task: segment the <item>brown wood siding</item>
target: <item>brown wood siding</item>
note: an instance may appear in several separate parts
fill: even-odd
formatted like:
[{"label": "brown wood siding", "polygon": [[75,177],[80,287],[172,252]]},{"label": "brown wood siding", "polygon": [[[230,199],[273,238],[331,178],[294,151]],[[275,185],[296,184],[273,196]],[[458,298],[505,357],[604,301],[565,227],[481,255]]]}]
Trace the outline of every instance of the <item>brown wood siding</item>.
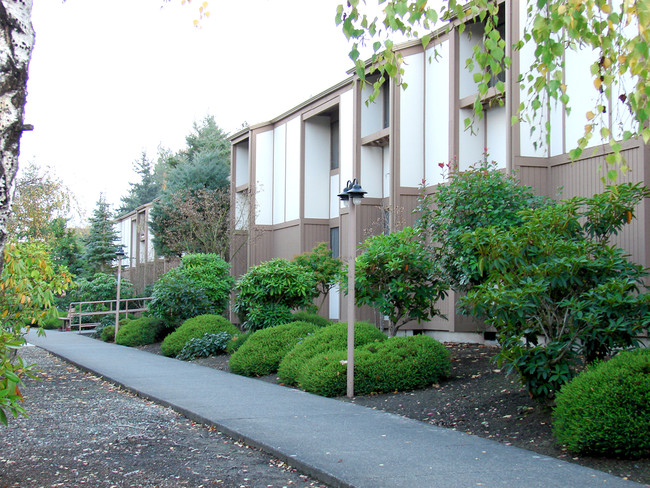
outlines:
[{"label": "brown wood siding", "polygon": [[522,185],[528,186],[533,188],[536,194],[541,195],[549,195],[548,180],[548,168],[536,166],[520,166],[517,171],[516,176],[520,181]]},{"label": "brown wood siding", "polygon": [[139,263],[134,267],[124,269],[123,274],[124,278],[128,279],[134,286],[137,296],[143,296],[146,287],[152,285],[159,277],[180,264],[180,260],[176,257],[169,259],[157,259],[153,261],[145,263]]},{"label": "brown wood siding", "polygon": [[298,254],[300,254],[300,228],[298,224],[295,225],[274,230],[269,233],[272,235],[272,243],[274,250],[272,258],[278,258],[291,259]]},{"label": "brown wood siding", "polygon": [[234,234],[231,245],[231,252],[235,252],[234,256],[231,256],[231,273],[233,277],[237,278],[244,274],[247,270],[248,250],[248,233],[239,231]]},{"label": "brown wood siding", "polygon": [[310,252],[318,243],[325,242],[329,247],[330,235],[330,228],[329,221],[326,220],[321,223],[305,223],[303,230],[302,243],[303,243],[302,252]]},{"label": "brown wood siding", "polygon": [[[554,198],[558,193],[561,200],[578,196],[589,197],[604,190],[604,185],[601,178],[609,168],[603,155],[584,158],[575,162],[555,165],[551,169],[549,195]],[[643,224],[648,225],[645,209],[645,205],[641,204],[636,209],[636,219],[626,226],[620,234],[612,239],[613,243],[623,248],[630,254],[633,261],[648,267],[646,255],[646,242],[643,230]],[[643,182],[645,168],[643,146],[623,150],[622,154],[631,170],[625,174],[619,173],[617,183],[632,182]]]}]

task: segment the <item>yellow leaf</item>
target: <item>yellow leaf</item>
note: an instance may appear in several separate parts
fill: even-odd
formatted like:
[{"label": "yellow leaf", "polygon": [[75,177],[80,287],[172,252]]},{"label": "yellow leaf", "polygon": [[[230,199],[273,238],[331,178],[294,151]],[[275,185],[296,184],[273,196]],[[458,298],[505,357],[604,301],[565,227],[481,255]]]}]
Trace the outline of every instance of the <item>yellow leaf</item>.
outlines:
[{"label": "yellow leaf", "polygon": [[562,93],[566,93],[567,85],[565,84],[561,84],[560,86]]},{"label": "yellow leaf", "polygon": [[193,19],[193,24],[195,27],[198,26],[199,22],[196,18],[194,21]]},{"label": "yellow leaf", "polygon": [[594,119],[595,115],[592,111],[588,111],[586,114],[587,119],[590,120]]},{"label": "yellow leaf", "polygon": [[610,13],[611,12],[611,8],[609,4],[605,3],[603,3],[600,7],[601,10],[606,13]]},{"label": "yellow leaf", "polygon": [[611,66],[612,62],[610,58],[608,57],[603,59],[603,65],[605,68],[609,68]]},{"label": "yellow leaf", "polygon": [[600,91],[602,82],[601,82],[600,78],[596,78],[593,83],[595,88]]},{"label": "yellow leaf", "polygon": [[5,309],[2,313],[2,318],[6,317],[8,314],[8,309]]},{"label": "yellow leaf", "polygon": [[560,15],[564,15],[567,9],[568,8],[564,5],[560,5],[558,8],[558,14]]}]

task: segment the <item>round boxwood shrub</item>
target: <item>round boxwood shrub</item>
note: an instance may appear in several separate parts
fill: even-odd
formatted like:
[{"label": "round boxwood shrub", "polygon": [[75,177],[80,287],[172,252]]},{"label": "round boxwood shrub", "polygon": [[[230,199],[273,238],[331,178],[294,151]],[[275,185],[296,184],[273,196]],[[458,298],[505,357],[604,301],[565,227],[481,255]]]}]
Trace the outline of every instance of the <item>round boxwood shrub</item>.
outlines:
[{"label": "round boxwood shrub", "polygon": [[[282,382],[288,385],[296,385],[300,383],[300,374],[303,367],[309,359],[319,354],[334,350],[346,349],[347,343],[347,323],[336,323],[320,329],[303,341],[297,344],[282,360],[278,369],[278,375]],[[385,341],[387,337],[374,326],[366,322],[356,322],[355,327],[355,348],[366,344]]]},{"label": "round boxwood shrub", "polygon": [[[355,373],[354,388],[357,395],[411,390],[424,388],[438,382],[449,375],[450,367],[449,353],[443,345],[431,337],[420,335],[407,337],[394,337],[382,342],[368,344],[355,350]],[[300,374],[300,386],[307,391],[323,396],[340,396],[346,394],[347,384],[347,350],[342,350],[320,353],[307,361]]]},{"label": "round boxwood shrub", "polygon": [[232,336],[225,349],[226,354],[232,355],[249,339],[253,332],[246,332],[244,333],[239,333],[236,335]]},{"label": "round boxwood shrub", "polygon": [[201,337],[206,333],[211,333],[226,332],[233,336],[239,334],[240,331],[225,318],[218,315],[205,314],[186,320],[180,327],[165,338],[161,346],[161,353],[166,356],[173,357],[178,355],[187,341],[192,338],[197,338]]},{"label": "round boxwood shrub", "polygon": [[293,320],[296,321],[310,322],[320,327],[325,327],[332,324],[331,321],[315,313],[304,311],[298,311],[293,314]]},{"label": "round boxwood shrub", "polygon": [[163,337],[165,328],[162,320],[152,317],[141,317],[130,321],[119,327],[116,339],[117,344],[133,347],[155,343]]},{"label": "round boxwood shrub", "polygon": [[246,376],[262,376],[276,372],[280,362],[285,355],[301,340],[317,330],[318,326],[308,322],[293,322],[261,330],[252,334],[250,338],[230,357],[229,366],[231,372]]},{"label": "round boxwood shrub", "polygon": [[556,399],[556,406],[552,414],[553,422],[553,432],[558,442],[565,445],[570,451],[581,454],[600,455],[631,458],[647,457],[650,453],[650,349],[644,348],[628,352],[623,352],[606,362],[599,363],[582,372],[560,390]]},{"label": "round boxwood shrub", "polygon": [[113,325],[104,325],[99,332],[99,337],[102,341],[107,342],[113,342],[115,335],[115,326]]}]

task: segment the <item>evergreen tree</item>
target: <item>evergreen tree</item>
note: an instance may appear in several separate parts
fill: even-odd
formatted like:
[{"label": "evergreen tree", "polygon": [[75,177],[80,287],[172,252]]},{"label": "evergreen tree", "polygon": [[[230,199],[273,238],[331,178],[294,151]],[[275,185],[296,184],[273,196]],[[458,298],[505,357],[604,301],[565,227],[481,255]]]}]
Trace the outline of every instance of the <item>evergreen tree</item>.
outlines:
[{"label": "evergreen tree", "polygon": [[121,200],[121,206],[118,210],[118,214],[122,214],[130,212],[134,210],[140,206],[153,201],[158,197],[162,186],[156,177],[152,163],[147,157],[146,152],[142,151],[140,160],[136,160],[133,164],[134,171],[140,176],[140,181],[136,183],[129,183],[130,187],[127,195],[123,196]]},{"label": "evergreen tree", "polygon": [[84,260],[87,272],[92,275],[97,272],[105,272],[109,270],[112,262],[118,249],[117,240],[117,232],[112,221],[110,206],[106,201],[105,196],[101,194],[90,221],[90,226],[89,233],[85,240],[85,245]]}]

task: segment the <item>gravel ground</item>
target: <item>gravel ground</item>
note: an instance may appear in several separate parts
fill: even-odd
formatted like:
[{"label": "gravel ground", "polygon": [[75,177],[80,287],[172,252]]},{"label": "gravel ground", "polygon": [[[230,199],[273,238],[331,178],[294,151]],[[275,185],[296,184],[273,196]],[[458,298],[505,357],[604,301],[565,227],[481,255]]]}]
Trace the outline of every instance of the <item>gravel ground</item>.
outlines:
[{"label": "gravel ground", "polygon": [[272,487],[327,487],[260,451],[233,440],[211,428],[193,423],[173,411],[137,397],[88,373],[82,371],[36,347],[24,347],[20,354],[30,363],[37,363],[42,381],[27,380],[23,392],[29,418],[10,419],[8,428],[0,425],[0,487],[24,488],[51,487],[211,487],[215,486],[263,488]]}]

